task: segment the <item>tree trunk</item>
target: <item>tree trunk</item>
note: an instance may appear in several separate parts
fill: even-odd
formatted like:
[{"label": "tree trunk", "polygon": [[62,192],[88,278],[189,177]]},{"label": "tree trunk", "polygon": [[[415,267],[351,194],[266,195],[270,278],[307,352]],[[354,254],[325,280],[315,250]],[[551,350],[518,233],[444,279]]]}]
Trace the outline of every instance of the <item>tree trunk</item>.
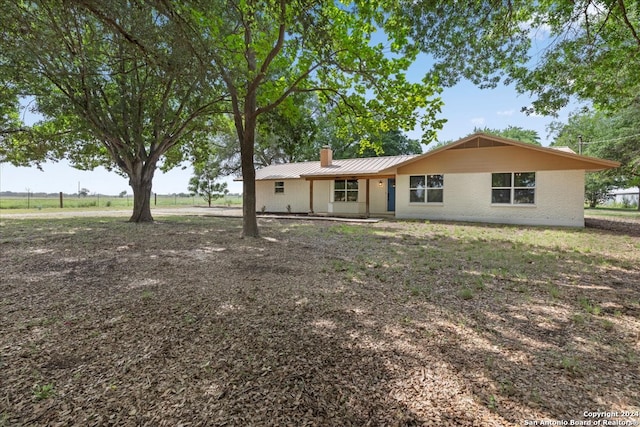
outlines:
[{"label": "tree trunk", "polygon": [[128,221],[137,223],[144,222],[152,222],[153,218],[151,214],[150,203],[152,184],[153,175],[155,171],[155,165],[146,164],[135,168],[130,174],[129,184],[132,187],[134,203],[132,215]]},{"label": "tree trunk", "polygon": [[256,206],[255,181],[255,169],[253,161],[254,155],[254,145],[256,122],[255,117],[247,117],[245,114],[245,126],[240,146],[241,150],[241,159],[243,183],[243,226],[242,237],[259,237],[259,232],[257,223]]},{"label": "tree trunk", "polygon": [[638,195],[637,206],[637,210],[640,211],[640,185],[638,185]]}]

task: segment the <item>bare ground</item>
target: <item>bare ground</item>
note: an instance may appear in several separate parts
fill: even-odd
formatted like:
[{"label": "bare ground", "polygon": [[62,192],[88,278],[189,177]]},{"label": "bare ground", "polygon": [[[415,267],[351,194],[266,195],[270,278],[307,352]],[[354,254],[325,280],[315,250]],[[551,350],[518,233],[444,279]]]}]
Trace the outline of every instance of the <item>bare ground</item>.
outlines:
[{"label": "bare ground", "polygon": [[614,230],[595,229],[577,230],[397,222],[360,225],[275,219],[261,219],[262,239],[239,239],[239,218],[167,218],[154,224],[131,225],[117,218],[62,220],[3,220],[0,250],[0,425],[322,425],[525,425],[526,420],[585,420],[584,411],[619,411],[616,418],[640,422],[639,416],[622,417],[622,411],[640,412],[640,243],[634,236]]}]

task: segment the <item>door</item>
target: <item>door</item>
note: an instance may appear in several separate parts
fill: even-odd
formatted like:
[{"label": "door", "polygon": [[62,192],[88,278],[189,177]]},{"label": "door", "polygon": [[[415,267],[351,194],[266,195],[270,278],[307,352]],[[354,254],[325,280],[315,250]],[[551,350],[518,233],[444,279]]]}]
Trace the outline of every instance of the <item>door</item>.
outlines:
[{"label": "door", "polygon": [[394,212],[395,212],[395,178],[389,178],[387,184],[387,211]]}]

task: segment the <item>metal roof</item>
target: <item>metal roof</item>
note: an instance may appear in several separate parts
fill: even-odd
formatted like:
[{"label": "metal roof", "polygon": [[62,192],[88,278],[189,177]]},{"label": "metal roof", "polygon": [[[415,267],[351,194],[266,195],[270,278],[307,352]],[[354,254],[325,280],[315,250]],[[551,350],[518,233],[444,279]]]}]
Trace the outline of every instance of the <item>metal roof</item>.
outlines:
[{"label": "metal roof", "polygon": [[379,157],[333,160],[331,166],[321,167],[319,161],[281,164],[270,165],[260,169],[256,170],[256,180],[264,180],[295,179],[307,177],[324,177],[345,176],[374,175],[383,170],[389,169],[398,164],[409,160],[418,155],[402,155],[400,156],[385,156]]},{"label": "metal roof", "polygon": [[539,151],[555,155],[585,162],[585,165],[592,165],[585,170],[599,170],[618,167],[619,163],[613,161],[595,158],[577,154],[568,147],[543,147],[481,133],[477,133],[429,152],[418,155],[409,155],[333,160],[331,166],[321,167],[319,161],[281,164],[272,165],[256,170],[256,180],[274,180],[308,178],[321,178],[362,176],[394,174],[397,167],[406,165],[434,155],[446,150],[468,148],[499,146],[515,146],[535,151]]}]

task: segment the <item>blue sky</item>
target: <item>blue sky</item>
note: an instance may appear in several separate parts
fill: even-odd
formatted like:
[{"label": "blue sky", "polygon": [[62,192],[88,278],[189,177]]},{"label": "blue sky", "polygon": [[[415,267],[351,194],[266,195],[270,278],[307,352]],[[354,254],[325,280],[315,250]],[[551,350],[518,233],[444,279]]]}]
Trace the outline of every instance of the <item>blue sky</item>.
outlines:
[{"label": "blue sky", "polygon": [[[439,141],[457,140],[473,132],[474,127],[488,127],[494,129],[503,129],[510,125],[537,131],[544,146],[552,142],[548,137],[546,127],[555,119],[566,123],[569,113],[578,107],[571,106],[561,110],[557,118],[532,115],[528,116],[521,112],[521,108],[531,105],[531,98],[518,94],[512,86],[500,86],[494,89],[481,90],[469,82],[464,81],[451,88],[446,88],[441,95],[444,104],[440,117],[448,119],[438,136]],[[76,193],[79,187],[86,188],[92,193],[114,195],[126,190],[130,195],[132,192],[127,180],[114,172],[109,172],[102,168],[91,171],[81,171],[71,167],[65,162],[43,164],[43,172],[35,168],[15,167],[8,164],[0,164],[0,191],[24,192],[28,189],[33,192],[57,193],[61,191],[67,193]],[[153,191],[159,194],[188,193],[187,186],[193,169],[189,167],[184,170],[177,168],[165,174],[158,170],[154,176]],[[241,193],[242,183],[226,179],[231,193]],[[428,59],[421,59],[413,65],[412,70],[425,69],[430,66]],[[419,131],[406,133],[413,138],[419,138]],[[423,77],[416,75],[416,80]]]}]

